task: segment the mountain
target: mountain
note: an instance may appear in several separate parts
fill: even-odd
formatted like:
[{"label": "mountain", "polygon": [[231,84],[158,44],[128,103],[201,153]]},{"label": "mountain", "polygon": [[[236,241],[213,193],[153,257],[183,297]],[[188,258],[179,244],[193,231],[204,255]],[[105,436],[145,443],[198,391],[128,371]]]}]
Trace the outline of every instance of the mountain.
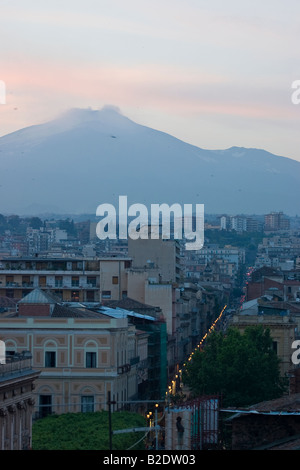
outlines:
[{"label": "mountain", "polygon": [[261,214],[281,210],[290,215],[299,214],[300,188],[300,162],[271,154],[264,150],[233,147],[225,150],[207,150],[183,142],[170,135],[138,124],[125,117],[114,107],[105,107],[101,110],[81,109],[72,109],[51,122],[22,129],[0,138],[0,213],[34,214],[48,212],[80,214],[86,212],[95,214],[98,204],[111,203],[117,205],[119,195],[128,195],[128,204],[175,203],[204,203],[206,213]]}]

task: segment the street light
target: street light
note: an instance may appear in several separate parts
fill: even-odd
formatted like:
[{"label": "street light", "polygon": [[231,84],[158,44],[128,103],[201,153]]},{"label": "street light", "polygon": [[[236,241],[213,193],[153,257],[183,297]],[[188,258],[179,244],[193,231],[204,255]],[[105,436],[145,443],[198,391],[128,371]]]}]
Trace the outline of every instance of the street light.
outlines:
[{"label": "street light", "polygon": [[155,407],[155,432],[156,450],[158,450],[158,417],[157,419],[158,406],[159,406],[156,402]]}]

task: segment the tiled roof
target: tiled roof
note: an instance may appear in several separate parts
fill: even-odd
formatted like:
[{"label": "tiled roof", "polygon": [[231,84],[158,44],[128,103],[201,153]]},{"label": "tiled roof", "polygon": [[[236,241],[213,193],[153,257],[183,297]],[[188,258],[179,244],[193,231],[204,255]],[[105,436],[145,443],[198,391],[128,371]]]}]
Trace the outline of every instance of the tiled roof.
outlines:
[{"label": "tiled roof", "polygon": [[300,412],[300,394],[298,393],[296,394],[286,395],[277,399],[275,399],[259,403],[250,407],[250,409],[254,409],[257,411],[277,411],[296,412]]},{"label": "tiled roof", "polygon": [[59,301],[57,297],[51,293],[50,293],[39,288],[36,288],[31,292],[21,299],[18,303],[27,304],[54,304],[58,302]]},{"label": "tiled roof", "polygon": [[73,308],[56,304],[53,311],[51,316],[53,317],[70,318],[93,318],[98,319],[104,317],[100,313],[91,311],[91,310],[83,308]]},{"label": "tiled roof", "polygon": [[249,407],[231,408],[224,408],[223,411],[232,412],[236,413],[235,417],[240,416],[238,415],[243,413],[256,414],[285,414],[300,414],[300,392],[295,394],[285,395],[279,398],[271,400],[258,403]]},{"label": "tiled roof", "polygon": [[11,307],[15,307],[17,302],[15,299],[12,299],[5,296],[0,296],[0,308]]}]

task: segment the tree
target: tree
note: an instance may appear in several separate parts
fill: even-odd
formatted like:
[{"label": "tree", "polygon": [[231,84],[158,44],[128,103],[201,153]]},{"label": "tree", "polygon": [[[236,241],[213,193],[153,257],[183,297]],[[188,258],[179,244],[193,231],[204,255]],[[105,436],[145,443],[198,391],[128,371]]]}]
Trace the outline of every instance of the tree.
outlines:
[{"label": "tree", "polygon": [[17,215],[11,215],[7,217],[7,219],[8,229],[13,231],[14,232],[19,233],[21,225],[21,220],[19,216]]},{"label": "tree", "polygon": [[59,220],[59,228],[63,230],[66,230],[67,234],[72,236],[76,236],[77,234],[76,228],[74,222],[72,218],[71,220],[68,218],[66,219]]},{"label": "tree", "polygon": [[[33,450],[109,450],[109,436],[108,411],[100,411],[98,412],[76,413],[69,413],[58,415],[50,415],[34,422],[32,432],[32,446]],[[112,450],[126,450],[130,448],[133,450],[144,450],[144,439],[145,431],[141,431],[114,435],[112,439]],[[136,428],[146,426],[146,419],[141,414],[125,412],[112,412],[112,429],[115,430]]]},{"label": "tree", "polygon": [[183,377],[184,381],[195,395],[222,393],[223,406],[248,406],[263,401],[281,397],[286,388],[286,380],[280,376],[280,371],[279,367],[280,361],[272,347],[272,340],[269,330],[260,326],[247,327],[243,333],[236,328],[229,328],[226,333],[220,332],[213,332],[208,338],[203,350],[195,353],[191,362],[187,365]]},{"label": "tree", "polygon": [[5,231],[7,227],[7,223],[6,218],[4,215],[0,214],[0,233],[4,233],[4,231]]},{"label": "tree", "polygon": [[43,226],[43,224],[42,220],[38,217],[34,216],[29,219],[28,222],[29,227],[33,228],[34,229],[38,229]]}]

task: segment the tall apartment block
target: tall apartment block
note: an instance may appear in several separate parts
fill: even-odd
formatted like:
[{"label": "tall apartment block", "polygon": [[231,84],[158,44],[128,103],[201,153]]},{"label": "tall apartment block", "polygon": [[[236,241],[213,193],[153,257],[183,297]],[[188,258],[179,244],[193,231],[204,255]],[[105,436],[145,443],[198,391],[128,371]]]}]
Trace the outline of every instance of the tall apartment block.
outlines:
[{"label": "tall apartment block", "polygon": [[181,255],[180,245],[178,240],[166,239],[142,239],[140,238],[136,240],[128,239],[128,254],[132,259],[132,268],[154,268],[158,269],[159,277],[161,282],[180,283],[182,274]]},{"label": "tall apartment block", "polygon": [[99,261],[94,259],[82,258],[51,258],[39,257],[17,258],[7,258],[0,260],[0,297],[4,296],[18,301],[34,289],[38,287],[42,289],[50,291],[63,301],[99,302]]},{"label": "tall apartment block", "polygon": [[265,223],[265,231],[266,231],[289,230],[290,226],[290,224],[289,219],[282,213],[284,212],[272,212],[270,213],[265,215],[264,219]]}]

